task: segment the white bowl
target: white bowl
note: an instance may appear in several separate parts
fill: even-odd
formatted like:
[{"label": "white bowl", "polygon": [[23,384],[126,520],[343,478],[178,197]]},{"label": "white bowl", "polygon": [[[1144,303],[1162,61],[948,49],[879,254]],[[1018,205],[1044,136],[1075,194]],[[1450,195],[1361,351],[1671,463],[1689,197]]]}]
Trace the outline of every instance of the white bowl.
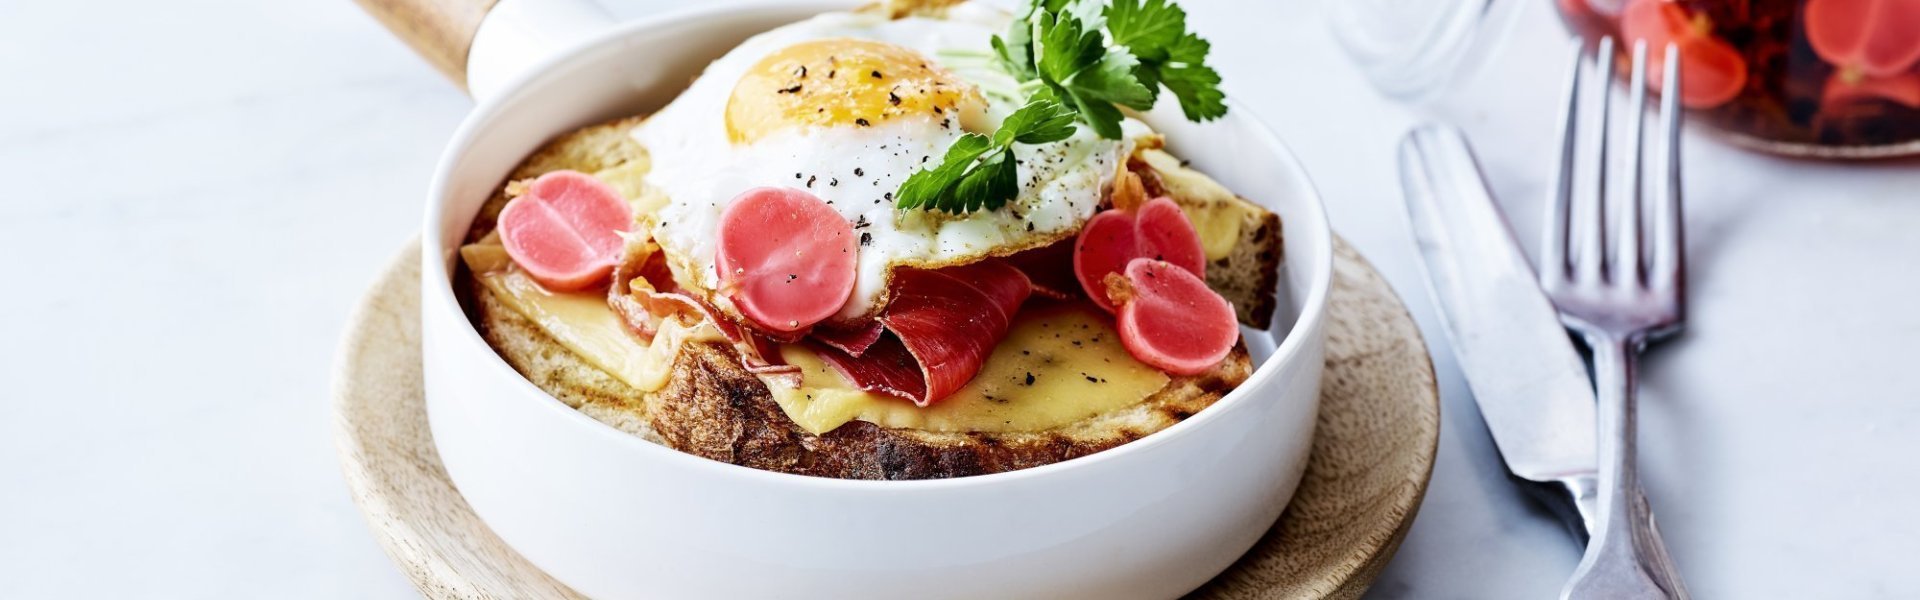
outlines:
[{"label": "white bowl", "polygon": [[525,380],[490,348],[460,309],[449,276],[456,250],[480,205],[518,162],[550,137],[583,125],[660,107],[708,62],[753,33],[846,4],[732,5],[624,24],[565,49],[483,101],[458,130],[433,178],[425,225],[422,297],[424,369],[431,428],[443,464],[467,501],[496,533],[534,564],[581,592],[596,597],[1167,598],[1193,589],[1227,567],[1267,530],[1291,498],[1307,461],[1323,364],[1324,305],[1330,283],[1331,239],[1319,198],[1291,153],[1242,105],[1211,125],[1188,124],[1175,109],[1146,115],[1180,153],[1237,191],[1282,215],[1286,250],[1281,307],[1272,333],[1247,329],[1258,367],[1249,381],[1206,410],[1166,430],[1106,452],[1039,468],[976,477],[926,481],[844,481],[761,471],[695,457],[620,432],[571,409]]}]

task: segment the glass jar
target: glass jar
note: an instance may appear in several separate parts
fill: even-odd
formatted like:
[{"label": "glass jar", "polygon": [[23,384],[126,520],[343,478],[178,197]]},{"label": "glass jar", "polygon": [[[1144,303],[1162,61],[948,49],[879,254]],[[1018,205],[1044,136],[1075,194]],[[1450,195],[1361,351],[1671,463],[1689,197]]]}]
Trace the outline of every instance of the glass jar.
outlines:
[{"label": "glass jar", "polygon": [[[1550,0],[1568,27],[1591,42],[1607,34],[1615,37],[1623,67],[1635,40],[1647,40],[1655,72],[1667,43],[1678,44],[1683,62],[1682,104],[1690,109],[1688,117],[1740,145],[1777,154],[1824,158],[1869,158],[1920,155],[1920,0]],[[1478,61],[1472,52],[1503,32],[1489,23],[1504,5],[1543,0],[1335,0],[1334,26],[1362,68],[1387,92],[1420,80],[1408,73],[1449,73]],[[1461,63],[1436,70],[1436,59]],[[1421,12],[1404,9],[1425,4]]]},{"label": "glass jar", "polygon": [[[1840,158],[1863,158],[1920,154],[1920,0],[1552,0],[1571,29],[1591,39],[1610,34],[1627,44],[1644,38],[1652,51],[1672,42],[1679,46],[1683,70],[1681,102],[1690,110],[1689,118],[1722,132],[1739,145],[1787,155]],[[1657,71],[1660,61],[1651,61],[1650,68]]]}]

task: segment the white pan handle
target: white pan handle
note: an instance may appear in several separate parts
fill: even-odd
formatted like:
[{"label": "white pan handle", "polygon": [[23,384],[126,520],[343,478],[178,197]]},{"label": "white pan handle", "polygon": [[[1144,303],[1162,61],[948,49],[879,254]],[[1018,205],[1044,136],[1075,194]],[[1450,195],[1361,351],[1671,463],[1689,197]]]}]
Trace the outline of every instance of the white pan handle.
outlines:
[{"label": "white pan handle", "polygon": [[481,100],[499,92],[510,81],[555,52],[613,24],[611,17],[593,0],[355,0],[443,74]]},{"label": "white pan handle", "polygon": [[503,90],[508,83],[553,54],[611,26],[614,20],[599,4],[590,0],[499,0],[480,25],[474,37],[467,59],[467,90],[477,100],[484,100]]}]

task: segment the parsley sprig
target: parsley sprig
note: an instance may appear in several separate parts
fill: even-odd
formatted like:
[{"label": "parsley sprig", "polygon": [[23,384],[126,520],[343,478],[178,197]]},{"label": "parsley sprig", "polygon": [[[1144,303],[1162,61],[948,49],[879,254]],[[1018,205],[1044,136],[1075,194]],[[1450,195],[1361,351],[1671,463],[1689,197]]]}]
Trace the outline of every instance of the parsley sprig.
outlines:
[{"label": "parsley sprig", "polygon": [[1016,19],[1005,36],[994,36],[991,42],[998,65],[1031,92],[1029,102],[1006,119],[992,137],[967,132],[949,148],[938,167],[913,173],[896,194],[898,208],[939,210],[953,213],[999,208],[1019,193],[1019,183],[1012,145],[1051,143],[1073,135],[1076,121],[1086,124],[1103,138],[1120,139],[1123,115],[1118,106],[1147,111],[1154,105],[1163,86],[1175,96],[1188,120],[1205,121],[1225,115],[1224,94],[1218,90],[1219,75],[1204,63],[1211,45],[1186,29],[1184,10],[1164,0],[1114,0],[1096,14],[1091,0],[1033,0],[1026,13]]},{"label": "parsley sprig", "polygon": [[1215,70],[1204,63],[1211,43],[1185,30],[1185,14],[1182,9],[1163,0],[1116,0],[1104,11],[1113,44],[1125,47],[1140,63],[1135,73],[1147,88],[1156,92],[1162,84],[1175,95],[1187,119],[1202,122],[1225,116],[1224,93],[1218,89],[1221,78]]},{"label": "parsley sprig", "polygon": [[903,209],[928,208],[957,213],[1001,206],[1018,191],[1017,166],[1012,149],[1012,143],[1041,144],[1063,140],[1074,133],[1074,114],[1059,102],[1040,98],[1011,113],[992,137],[967,132],[948,149],[940,165],[933,169],[918,171],[903,184],[897,195],[897,206]]}]

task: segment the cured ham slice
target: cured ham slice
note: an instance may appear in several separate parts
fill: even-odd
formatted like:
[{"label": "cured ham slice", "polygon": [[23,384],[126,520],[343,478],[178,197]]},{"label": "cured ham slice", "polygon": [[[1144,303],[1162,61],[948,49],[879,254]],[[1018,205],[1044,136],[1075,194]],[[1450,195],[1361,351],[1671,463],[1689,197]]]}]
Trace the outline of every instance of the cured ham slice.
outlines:
[{"label": "cured ham slice", "polygon": [[861,389],[898,396],[924,406],[945,397],[964,386],[983,365],[991,350],[1006,334],[1016,311],[1031,293],[1032,283],[1020,270],[997,260],[935,270],[903,269],[893,273],[891,302],[879,320],[888,331],[857,357],[826,347],[822,354],[845,376]]},{"label": "cured ham slice", "polygon": [[673,278],[664,257],[651,242],[631,241],[614,271],[613,285],[609,290],[608,303],[633,332],[649,340],[658,332],[661,320],[679,315],[691,321],[709,323],[729,341],[741,358],[742,366],[751,373],[798,377],[799,367],[783,363],[774,340],[724,318],[715,310],[680,288]]},{"label": "cured ham slice", "polygon": [[996,260],[937,270],[904,269],[894,274],[893,296],[881,320],[918,362],[927,385],[924,396],[912,399],[922,407],[961,388],[979,369],[992,349],[1007,332],[1014,314],[1031,293],[1031,283],[1021,271]]},{"label": "cured ham slice", "polygon": [[885,330],[884,325],[877,320],[869,320],[857,325],[832,325],[824,324],[814,329],[811,337],[817,341],[854,357],[859,357],[881,338]]},{"label": "cured ham slice", "polygon": [[[1009,329],[1014,315],[1033,292],[1034,283],[1019,269],[1004,261],[994,260],[934,270],[901,269],[893,273],[890,304],[879,319],[863,324],[815,327],[804,341],[860,389],[896,396],[924,406],[952,394],[971,380]],[[764,375],[797,376],[799,369],[780,360],[778,343],[795,341],[774,338],[728,319],[677,285],[663,256],[651,242],[634,241],[616,268],[609,303],[638,335],[649,338],[657,332],[662,319],[678,315],[691,320],[709,322],[734,345],[748,371]]]},{"label": "cured ham slice", "polygon": [[823,344],[816,344],[814,350],[829,364],[862,390],[889,395],[912,401],[924,406],[918,399],[927,397],[926,378],[919,364],[898,337],[888,334],[879,338],[858,357],[852,356],[837,348]]},{"label": "cured ham slice", "polygon": [[1075,239],[1069,238],[1047,246],[1018,252],[1001,260],[1018,269],[1030,279],[1032,292],[1036,295],[1057,300],[1065,300],[1080,296],[1081,286],[1074,271]]}]

